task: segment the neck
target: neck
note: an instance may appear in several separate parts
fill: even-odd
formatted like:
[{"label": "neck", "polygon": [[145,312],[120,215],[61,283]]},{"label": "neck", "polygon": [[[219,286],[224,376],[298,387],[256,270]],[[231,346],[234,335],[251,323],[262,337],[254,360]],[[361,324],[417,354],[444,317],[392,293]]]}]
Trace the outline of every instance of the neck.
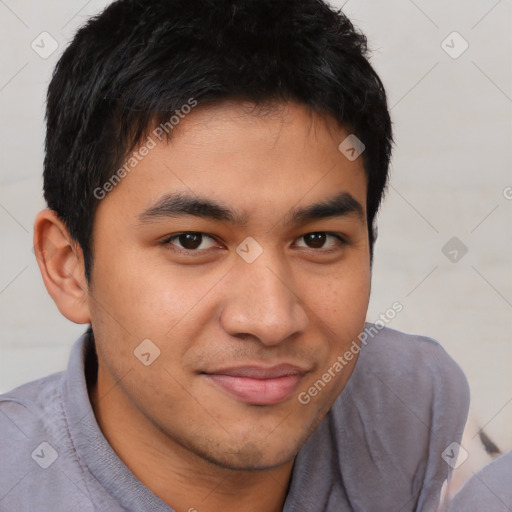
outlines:
[{"label": "neck", "polygon": [[190,451],[163,432],[130,403],[122,389],[109,382],[100,369],[96,383],[91,384],[89,392],[92,406],[101,431],[117,455],[139,480],[164,502],[179,512],[227,512],[244,510],[244,512],[281,512],[284,504],[293,466],[293,460],[275,468],[254,471],[238,470],[219,466]]}]

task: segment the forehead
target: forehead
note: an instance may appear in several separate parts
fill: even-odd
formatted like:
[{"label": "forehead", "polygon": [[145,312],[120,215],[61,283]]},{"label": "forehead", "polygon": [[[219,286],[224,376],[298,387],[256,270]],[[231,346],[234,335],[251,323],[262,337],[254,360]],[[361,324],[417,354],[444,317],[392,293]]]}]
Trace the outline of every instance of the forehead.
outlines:
[{"label": "forehead", "polygon": [[247,104],[226,102],[222,104],[197,107],[175,116],[167,127],[170,132],[170,140],[160,134],[162,126],[152,128],[136,150],[128,155],[123,167],[122,178],[118,180],[98,206],[98,211],[108,208],[119,209],[127,216],[137,216],[166,195],[175,192],[215,199],[243,214],[246,219],[287,210],[333,196],[337,192],[346,192],[358,200],[364,208],[366,196],[366,179],[362,159],[349,160],[337,149],[350,133],[329,116],[308,111],[306,107],[292,103],[277,105],[271,109],[255,109]]}]

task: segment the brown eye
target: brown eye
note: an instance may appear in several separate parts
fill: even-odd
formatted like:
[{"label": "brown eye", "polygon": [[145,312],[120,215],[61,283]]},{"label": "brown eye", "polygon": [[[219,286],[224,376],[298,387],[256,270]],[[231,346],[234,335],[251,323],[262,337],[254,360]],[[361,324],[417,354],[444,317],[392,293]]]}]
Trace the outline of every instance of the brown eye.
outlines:
[{"label": "brown eye", "polygon": [[322,248],[325,243],[327,238],[327,234],[323,232],[320,232],[316,233],[312,233],[305,235],[304,234],[304,239],[307,245],[312,248]]},{"label": "brown eye", "polygon": [[192,250],[197,249],[201,245],[202,239],[202,235],[198,233],[185,233],[178,236],[178,240],[184,249]]},{"label": "brown eye", "polygon": [[215,239],[211,236],[198,232],[184,232],[172,236],[163,241],[166,245],[175,247],[177,250],[194,252],[196,253],[200,253],[209,249],[215,246]]},{"label": "brown eye", "polygon": [[319,252],[326,252],[339,250],[346,243],[343,237],[334,233],[324,232],[312,232],[301,236],[298,240],[303,242],[298,244],[299,247],[309,249],[319,249]]}]

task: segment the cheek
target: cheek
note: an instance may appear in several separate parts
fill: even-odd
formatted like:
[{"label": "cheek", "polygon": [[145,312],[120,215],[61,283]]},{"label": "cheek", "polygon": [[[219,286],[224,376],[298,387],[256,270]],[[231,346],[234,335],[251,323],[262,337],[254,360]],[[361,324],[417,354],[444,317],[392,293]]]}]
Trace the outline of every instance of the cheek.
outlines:
[{"label": "cheek", "polygon": [[341,327],[350,332],[354,327],[359,328],[361,323],[365,319],[368,306],[370,290],[370,273],[368,268],[361,266],[355,266],[340,272],[334,273],[324,282],[318,282],[310,284],[309,297],[315,297],[316,307],[315,312],[330,325],[336,326],[336,332]]},{"label": "cheek", "polygon": [[359,352],[358,347],[358,337],[364,328],[369,299],[370,285],[370,271],[362,266],[356,267],[351,270],[334,275],[327,286],[323,288],[323,294],[321,286],[312,287],[310,293],[315,293],[316,301],[313,307],[318,318],[317,324],[323,336],[324,343],[316,346],[316,353],[319,358],[319,365],[317,370],[310,380],[305,393],[311,392],[310,399],[315,402],[322,415],[337,397],[346,384],[356,365]]},{"label": "cheek", "polygon": [[92,300],[104,306],[95,308],[97,315],[103,316],[108,313],[119,324],[118,328],[125,328],[139,338],[151,337],[160,338],[187,316],[222,278],[224,273],[221,268],[210,272],[189,266],[179,266],[168,262],[164,257],[152,258],[144,257],[143,251],[132,251],[120,248],[115,260],[111,250],[105,250],[96,259],[93,278]]},{"label": "cheek", "polygon": [[[322,378],[323,373],[331,369],[336,360],[350,350],[357,338],[364,328],[369,299],[370,283],[370,270],[360,267],[333,276],[328,286],[320,286],[312,287],[310,293],[315,293],[316,301],[311,308],[318,317],[317,324],[325,343],[317,345],[316,352],[321,361],[314,379]],[[350,353],[350,361],[343,361],[343,370],[334,372],[334,376],[327,387],[326,392],[319,401],[327,403],[336,397],[345,385],[356,364],[357,358]]]}]

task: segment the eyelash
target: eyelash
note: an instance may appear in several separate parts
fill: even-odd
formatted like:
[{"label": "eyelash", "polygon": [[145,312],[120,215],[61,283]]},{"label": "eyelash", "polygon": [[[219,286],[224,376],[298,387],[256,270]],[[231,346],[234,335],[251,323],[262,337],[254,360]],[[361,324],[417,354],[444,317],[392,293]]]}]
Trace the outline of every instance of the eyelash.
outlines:
[{"label": "eyelash", "polygon": [[[203,255],[211,249],[194,249],[196,250],[181,248],[176,246],[171,242],[183,235],[190,234],[198,235],[216,240],[216,237],[207,233],[191,231],[185,231],[169,236],[160,243],[165,246],[176,252],[190,256],[196,256]],[[341,246],[347,245],[346,239],[340,234],[327,231],[313,231],[300,236],[298,240],[312,234],[323,234],[334,237],[338,242],[338,247],[327,249],[320,248],[302,247],[304,249],[312,251],[317,253],[328,254],[338,251]],[[171,249],[170,246],[174,246]]]}]

